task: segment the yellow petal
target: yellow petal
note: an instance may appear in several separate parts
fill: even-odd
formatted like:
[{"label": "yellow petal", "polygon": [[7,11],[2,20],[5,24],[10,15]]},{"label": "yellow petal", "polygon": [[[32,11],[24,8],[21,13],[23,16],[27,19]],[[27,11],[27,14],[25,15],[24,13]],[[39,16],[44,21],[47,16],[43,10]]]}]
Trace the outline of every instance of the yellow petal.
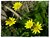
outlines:
[{"label": "yellow petal", "polygon": [[39,29],[38,32],[39,33],[40,33]]}]

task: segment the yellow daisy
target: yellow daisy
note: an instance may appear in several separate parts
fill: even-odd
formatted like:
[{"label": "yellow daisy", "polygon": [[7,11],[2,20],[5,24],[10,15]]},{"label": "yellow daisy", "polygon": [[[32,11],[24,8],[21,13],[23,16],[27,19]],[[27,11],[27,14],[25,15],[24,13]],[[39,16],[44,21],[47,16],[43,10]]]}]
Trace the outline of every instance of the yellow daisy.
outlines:
[{"label": "yellow daisy", "polygon": [[19,9],[22,5],[23,4],[19,2],[15,2],[15,3],[12,8],[14,8],[15,11]]},{"label": "yellow daisy", "polygon": [[36,23],[34,27],[33,25],[33,29],[30,29],[34,32],[31,32],[36,34],[37,32],[40,33],[40,30],[43,30],[41,24],[40,25],[38,21],[37,24]]},{"label": "yellow daisy", "polygon": [[33,22],[32,18],[31,20],[28,20],[25,24],[26,29],[31,28],[32,27],[34,22]]},{"label": "yellow daisy", "polygon": [[10,26],[14,24],[15,24],[16,21],[15,18],[11,17],[8,17],[10,18],[5,21],[7,23],[5,24]]}]

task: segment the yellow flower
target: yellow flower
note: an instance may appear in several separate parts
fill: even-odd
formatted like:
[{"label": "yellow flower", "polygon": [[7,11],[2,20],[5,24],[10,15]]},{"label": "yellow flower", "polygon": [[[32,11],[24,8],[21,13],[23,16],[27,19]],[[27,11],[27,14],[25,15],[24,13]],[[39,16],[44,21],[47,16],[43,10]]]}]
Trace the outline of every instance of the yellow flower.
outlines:
[{"label": "yellow flower", "polygon": [[32,27],[34,22],[33,22],[32,18],[31,20],[28,20],[25,24],[26,29],[31,28]]},{"label": "yellow flower", "polygon": [[10,18],[5,21],[7,23],[5,24],[10,26],[14,24],[15,24],[16,21],[15,18],[11,17],[8,17]]},{"label": "yellow flower", "polygon": [[13,7],[15,11],[19,9],[22,5],[22,3],[18,2],[17,2],[13,5],[12,9]]},{"label": "yellow flower", "polygon": [[33,29],[30,29],[34,32],[31,32],[36,34],[37,32],[40,33],[40,30],[43,30],[41,24],[40,25],[38,21],[37,24],[36,23],[34,27],[33,25]]}]

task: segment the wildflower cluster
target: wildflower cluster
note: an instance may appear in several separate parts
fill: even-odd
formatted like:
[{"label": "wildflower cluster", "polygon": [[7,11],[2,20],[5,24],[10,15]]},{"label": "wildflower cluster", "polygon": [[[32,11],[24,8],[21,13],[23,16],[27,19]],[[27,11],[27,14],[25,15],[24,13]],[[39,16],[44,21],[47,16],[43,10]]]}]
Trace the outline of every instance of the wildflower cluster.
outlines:
[{"label": "wildflower cluster", "polygon": [[[37,23],[33,22],[33,20],[31,19],[26,22],[24,27],[27,29],[31,29],[32,33],[36,33],[34,34],[39,33],[40,33],[40,30],[43,30],[41,25],[38,21]],[[16,19],[12,17],[8,17],[10,18],[5,21],[7,23],[5,24],[11,26],[16,23]],[[15,11],[19,9],[22,5],[22,3],[18,2],[17,2],[13,5],[12,9],[13,7]]]},{"label": "wildflower cluster", "polygon": [[40,30],[43,30],[41,24],[40,25],[38,21],[36,24],[35,21],[34,23],[32,19],[30,20],[28,20],[25,24],[26,29],[30,28],[32,30],[30,31],[34,31],[31,33],[35,33],[36,35],[37,32],[40,33]]},{"label": "wildflower cluster", "polygon": [[[15,18],[11,17],[8,17],[10,18],[5,21],[6,23],[6,25],[12,26],[11,25],[15,24],[16,21]],[[15,11],[19,9],[22,5],[23,4],[19,2],[15,2],[15,3],[12,8],[14,8]]]}]

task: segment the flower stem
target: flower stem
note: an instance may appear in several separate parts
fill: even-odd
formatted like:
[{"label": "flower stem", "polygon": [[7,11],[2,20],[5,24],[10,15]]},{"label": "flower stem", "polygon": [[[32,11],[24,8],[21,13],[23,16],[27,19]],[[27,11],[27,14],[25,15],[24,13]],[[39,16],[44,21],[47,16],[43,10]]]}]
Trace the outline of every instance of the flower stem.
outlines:
[{"label": "flower stem", "polygon": [[13,10],[7,6],[4,7],[9,10],[17,17],[21,19],[22,19],[19,14],[18,14]]}]

